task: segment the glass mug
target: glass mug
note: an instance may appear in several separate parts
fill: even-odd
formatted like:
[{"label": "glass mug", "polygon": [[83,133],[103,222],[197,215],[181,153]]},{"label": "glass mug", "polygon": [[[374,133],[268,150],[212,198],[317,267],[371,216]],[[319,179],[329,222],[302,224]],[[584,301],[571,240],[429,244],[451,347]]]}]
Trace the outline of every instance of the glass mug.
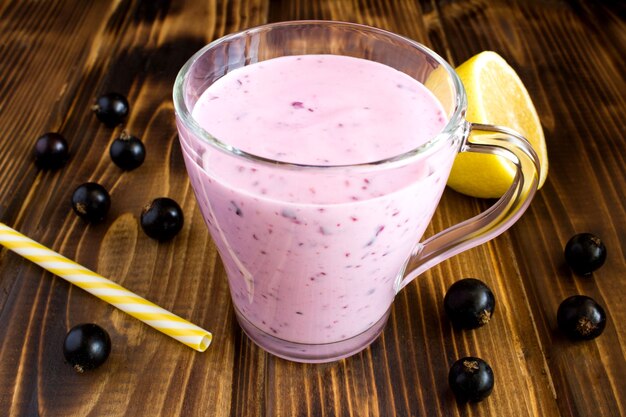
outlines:
[{"label": "glass mug", "polygon": [[[233,305],[240,326],[255,343],[272,354],[293,361],[313,363],[334,361],[355,354],[369,345],[382,332],[396,294],[423,271],[456,254],[490,240],[509,228],[524,213],[537,189],[539,167],[535,153],[523,137],[505,128],[468,123],[464,118],[467,102],[463,85],[449,64],[423,45],[390,32],[357,24],[325,21],[296,21],[269,24],[222,37],[198,51],[181,69],[174,86],[174,104],[181,148],[194,193],[227,273]],[[373,60],[403,72],[424,84],[441,103],[448,120],[443,129],[429,141],[405,153],[379,160],[360,164],[319,166],[273,160],[238,149],[201,128],[191,114],[201,94],[220,77],[237,68],[285,55],[333,54]],[[461,151],[502,155],[514,164],[517,174],[508,192],[486,211],[420,242],[440,200],[455,156]],[[331,195],[320,197],[307,191],[312,183],[319,190],[333,190],[346,183],[380,184],[376,197],[360,199]],[[280,185],[251,188],[252,177],[270,182],[280,177]]]}]

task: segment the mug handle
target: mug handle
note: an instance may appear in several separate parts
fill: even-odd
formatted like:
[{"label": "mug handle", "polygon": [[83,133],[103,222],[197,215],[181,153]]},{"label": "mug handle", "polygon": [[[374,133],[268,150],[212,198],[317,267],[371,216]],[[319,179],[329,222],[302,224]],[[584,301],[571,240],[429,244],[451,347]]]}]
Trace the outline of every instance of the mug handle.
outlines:
[{"label": "mug handle", "polygon": [[512,184],[505,194],[490,208],[478,215],[442,231],[422,242],[418,243],[407,263],[413,268],[404,278],[400,277],[396,283],[396,293],[420,274],[443,261],[459,253],[489,241],[505,231],[515,223],[528,207],[537,189],[539,169],[538,157],[526,139],[511,129],[497,126],[473,123],[469,123],[469,131],[478,134],[468,135],[459,152],[473,152],[499,155],[513,162],[516,168],[516,174]]}]

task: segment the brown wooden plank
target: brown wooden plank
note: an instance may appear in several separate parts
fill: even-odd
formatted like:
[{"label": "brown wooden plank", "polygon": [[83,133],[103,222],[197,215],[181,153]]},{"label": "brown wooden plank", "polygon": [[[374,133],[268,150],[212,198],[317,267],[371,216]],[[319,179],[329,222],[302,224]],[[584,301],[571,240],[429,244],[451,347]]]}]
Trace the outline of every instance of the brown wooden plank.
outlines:
[{"label": "brown wooden plank", "polygon": [[[177,143],[171,103],[171,84],[178,69],[191,54],[209,40],[201,25],[193,33],[183,23],[197,11],[193,6],[180,11],[179,24],[170,26],[173,32],[167,40],[157,36],[167,26],[165,20],[155,19],[149,27],[140,13],[142,4],[125,2],[116,6],[102,2],[80,18],[67,12],[65,18],[72,17],[76,28],[65,28],[61,39],[53,39],[46,30],[35,28],[23,37],[40,37],[50,43],[58,42],[57,49],[34,56],[33,73],[52,65],[52,76],[38,80],[62,88],[62,106],[53,101],[60,92],[18,80],[14,94],[28,106],[37,106],[33,114],[45,120],[28,123],[33,132],[20,134],[33,140],[14,141],[11,152],[28,160],[35,135],[49,129],[61,129],[71,143],[73,158],[68,167],[59,173],[36,174],[29,160],[19,164],[35,177],[26,197],[26,205],[13,214],[13,223],[28,234],[167,308],[217,331],[222,341],[210,356],[200,357],[125,315],[37,269],[23,263],[11,289],[12,304],[24,307],[17,312],[9,308],[3,309],[3,322],[10,323],[2,332],[2,351],[13,352],[13,346],[20,346],[18,360],[2,361],[3,381],[14,381],[15,389],[0,408],[7,409],[9,404],[28,415],[44,412],[53,415],[141,415],[145,412],[155,415],[180,415],[185,409],[206,414],[227,415],[229,408],[214,405],[230,401],[233,352],[229,338],[233,333],[223,271],[215,264],[216,258],[189,188]],[[145,165],[135,172],[123,174],[108,161],[108,142],[120,132],[101,128],[88,108],[98,92],[109,90],[120,91],[128,95],[134,109],[126,127],[142,136],[149,150]],[[90,381],[78,379],[63,362],[60,347],[68,326],[84,321],[96,321],[110,330],[115,347],[109,372],[96,371]],[[176,243],[157,245],[138,230],[137,217],[143,205],[160,195],[170,195],[179,201],[187,214],[187,232]],[[67,202],[74,187],[86,180],[97,180],[110,190],[113,201],[111,222],[93,227],[85,225],[70,214]],[[187,252],[189,247],[213,255],[187,260],[173,254]],[[20,120],[33,109],[14,108],[14,120]],[[197,388],[181,400],[180,391],[190,384]],[[12,263],[21,263],[12,255],[3,253]],[[41,19],[22,9],[25,17]],[[211,275],[223,278],[214,280],[200,279]],[[108,390],[112,380],[123,381]],[[208,291],[214,298],[209,301],[203,298]],[[151,64],[159,71],[145,72]],[[52,97],[38,96],[40,89]],[[202,375],[219,375],[219,378],[206,378]],[[235,13],[231,5],[226,13]],[[214,309],[225,314],[215,316]],[[21,310],[26,316],[20,321]]]},{"label": "brown wooden plank", "polygon": [[[562,415],[624,415],[626,392],[620,381],[626,374],[624,355],[624,308],[616,279],[625,272],[624,249],[626,226],[623,214],[626,202],[622,192],[626,173],[623,154],[624,132],[620,125],[624,117],[626,84],[623,73],[624,61],[623,38],[624,34],[623,5],[611,9],[600,3],[550,3],[539,7],[535,1],[511,7],[505,3],[475,4],[458,2],[442,8],[449,44],[464,43],[454,58],[458,63],[481,50],[492,49],[502,54],[518,71],[534,99],[545,128],[551,167],[548,181],[523,219],[509,234],[534,319]],[[594,342],[574,344],[564,339],[556,329],[556,310],[562,299],[577,293],[589,295],[608,308],[611,321],[605,334]],[[588,231],[598,234],[612,250],[608,263],[591,278],[575,277],[563,263],[562,249],[572,234]],[[492,31],[483,30],[488,24]]]},{"label": "brown wooden plank", "polygon": [[[624,4],[612,1],[459,1],[309,0],[153,1],[126,0],[118,2],[3,2],[0,11],[0,220],[172,311],[213,331],[216,342],[204,354],[197,354],[3,249],[0,254],[0,415],[214,416],[616,416],[626,414],[625,308],[620,298],[624,291],[626,221],[624,135],[626,81],[624,77],[626,26]],[[371,347],[349,359],[326,365],[295,364],[267,355],[249,341],[234,322],[225,273],[193,199],[176,138],[171,97],[173,78],[186,59],[204,44],[226,33],[267,22],[296,19],[336,19],[375,25],[423,42],[457,65],[482,49],[495,49],[515,67],[532,94],[546,131],[551,167],[549,179],[528,212],[512,230],[492,242],[458,256],[430,270],[398,295],[385,333]],[[102,128],[88,109],[96,95],[113,89],[128,95],[133,109],[125,128],[143,138],[149,151],[145,164],[135,172],[121,173],[108,159],[108,145],[121,130]],[[454,332],[442,311],[443,294],[452,281],[468,276],[478,277],[491,285],[498,301],[495,317],[487,327],[471,332]],[[96,321],[110,331],[115,349],[104,367],[78,376],[62,361],[62,337],[73,324]],[[610,320],[604,335],[590,343],[570,343],[556,331],[555,314],[559,301],[574,293],[589,294],[606,306]],[[475,405],[457,405],[447,387],[447,369],[456,358],[470,354],[486,358],[496,372],[496,388],[490,399]],[[146,237],[138,225],[139,210],[154,197],[166,195],[180,202],[187,218],[184,230],[173,242],[158,244]],[[562,247],[572,233],[589,230],[602,236],[610,250],[607,264],[590,279],[573,276],[563,264]],[[77,219],[67,204],[74,187],[87,180],[99,181],[109,189],[114,203],[107,222],[90,227]],[[51,129],[61,131],[69,140],[73,159],[59,172],[38,172],[29,158],[36,136]],[[488,203],[447,191],[427,235],[486,209]]]}]

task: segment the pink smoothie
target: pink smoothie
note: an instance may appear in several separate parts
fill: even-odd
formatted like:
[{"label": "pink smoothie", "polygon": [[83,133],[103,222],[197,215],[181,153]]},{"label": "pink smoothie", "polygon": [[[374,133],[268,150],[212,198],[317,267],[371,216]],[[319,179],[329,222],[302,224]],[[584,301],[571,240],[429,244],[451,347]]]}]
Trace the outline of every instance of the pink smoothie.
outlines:
[{"label": "pink smoothie", "polygon": [[[181,134],[181,146],[197,199],[226,269],[235,309],[258,329],[278,339],[305,344],[320,344],[342,341],[366,331],[385,316],[395,295],[395,284],[401,277],[408,259],[425,230],[442,193],[456,150],[438,150],[393,167],[297,169],[259,163],[223,152],[205,142],[191,140],[191,135]],[[218,79],[200,96],[193,110],[193,119],[211,135],[234,148],[269,159],[300,164],[331,166],[373,162],[411,151],[435,137],[447,122],[441,105],[421,83],[390,67],[367,60],[335,55],[308,55],[276,58],[239,68]]]}]

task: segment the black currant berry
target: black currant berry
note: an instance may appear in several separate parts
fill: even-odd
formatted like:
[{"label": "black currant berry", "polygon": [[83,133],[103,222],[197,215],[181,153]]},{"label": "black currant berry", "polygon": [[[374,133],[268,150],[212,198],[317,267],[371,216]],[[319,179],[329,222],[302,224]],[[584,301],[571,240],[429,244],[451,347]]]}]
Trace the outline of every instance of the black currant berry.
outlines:
[{"label": "black currant berry", "polygon": [[448,289],[444,298],[444,307],[447,315],[455,328],[466,329],[472,329],[480,327],[488,323],[494,313],[495,305],[495,298],[489,287],[481,281],[473,278],[465,278],[456,282]]},{"label": "black currant berry", "polygon": [[111,341],[107,332],[101,327],[96,324],[88,323],[76,325],[68,332],[64,340],[63,351],[66,360],[77,372],[81,373],[87,370],[95,369],[104,363],[110,354],[111,348]]},{"label": "black currant berry", "polygon": [[109,194],[104,187],[96,183],[88,182],[77,187],[73,194],[71,199],[72,207],[78,216],[89,222],[99,222],[104,219],[110,207],[111,201]]},{"label": "black currant berry", "polygon": [[173,238],[182,228],[184,220],[183,212],[179,205],[173,200],[166,197],[155,199],[143,209],[141,216],[141,225],[145,233],[152,238],[161,241],[165,241]]},{"label": "black currant berry", "polygon": [[92,108],[99,120],[108,127],[113,127],[122,123],[126,118],[129,112],[129,104],[126,98],[121,94],[112,92],[99,96]]},{"label": "black currant berry", "polygon": [[492,369],[487,362],[479,358],[473,357],[465,357],[455,362],[450,369],[448,377],[449,385],[455,396],[458,402],[464,403],[468,402],[480,402],[491,394],[494,384],[494,375]]},{"label": "black currant berry", "polygon": [[567,243],[564,250],[564,254],[566,262],[575,273],[581,275],[588,275],[602,266],[606,260],[607,252],[605,246],[599,237],[589,233],[581,233],[573,236]]},{"label": "black currant berry", "polygon": [[119,167],[124,170],[130,171],[138,167],[143,163],[146,154],[144,145],[140,139],[125,132],[123,132],[118,138],[113,141],[110,147],[110,156],[113,162]]},{"label": "black currant berry", "polygon": [[558,326],[562,332],[572,340],[590,340],[596,338],[603,332],[606,325],[606,315],[604,309],[593,299],[589,297],[581,295],[574,295],[564,300],[560,305],[557,312],[557,318]]},{"label": "black currant berry", "polygon": [[39,137],[36,142],[34,148],[34,152],[35,164],[41,169],[46,169],[53,170],[62,167],[67,161],[69,157],[69,150],[67,142],[61,134],[53,132],[48,132]]}]

